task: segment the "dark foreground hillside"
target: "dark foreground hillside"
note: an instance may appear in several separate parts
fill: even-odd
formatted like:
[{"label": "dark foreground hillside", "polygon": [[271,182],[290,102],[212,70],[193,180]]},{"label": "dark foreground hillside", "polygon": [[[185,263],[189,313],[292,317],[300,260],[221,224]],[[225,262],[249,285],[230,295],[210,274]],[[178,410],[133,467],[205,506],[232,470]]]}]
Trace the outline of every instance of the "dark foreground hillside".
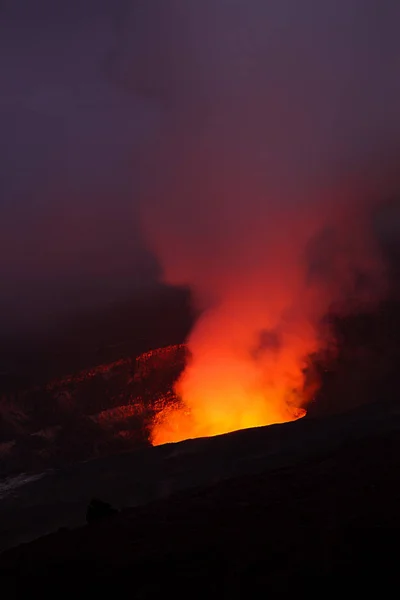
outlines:
[{"label": "dark foreground hillside", "polygon": [[180,492],[166,499],[133,509],[127,509],[105,519],[75,530],[64,530],[5,552],[0,559],[0,571],[3,581],[29,585],[30,594],[43,593],[45,586],[54,584],[88,586],[93,595],[101,592],[106,578],[113,578],[114,582],[129,581],[129,597],[134,598],[189,597],[258,598],[260,594],[274,598],[305,590],[311,585],[316,592],[356,590],[372,577],[383,583],[388,575],[396,575],[399,557],[398,540],[400,529],[400,435],[396,429],[381,431],[328,447],[317,454],[305,455],[299,461],[263,472],[238,477],[205,487]]}]

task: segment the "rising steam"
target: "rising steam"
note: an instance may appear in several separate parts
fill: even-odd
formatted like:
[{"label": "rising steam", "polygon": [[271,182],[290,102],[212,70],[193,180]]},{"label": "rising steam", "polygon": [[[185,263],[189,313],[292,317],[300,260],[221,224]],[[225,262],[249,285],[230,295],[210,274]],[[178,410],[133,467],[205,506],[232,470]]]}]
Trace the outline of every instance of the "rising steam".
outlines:
[{"label": "rising steam", "polygon": [[189,285],[201,314],[188,339],[191,358],[175,389],[182,402],[180,408],[161,413],[151,432],[155,444],[192,437],[218,434],[236,429],[292,420],[301,416],[314,386],[305,386],[305,375],[310,356],[330,344],[330,333],[320,325],[331,309],[345,311],[375,300],[383,293],[383,269],[370,232],[372,209],[388,185],[386,167],[394,158],[391,152],[398,138],[397,96],[393,93],[395,32],[389,26],[394,17],[386,3],[357,0],[319,2],[315,1],[198,0],[186,3],[177,1],[157,2],[137,15],[144,40],[147,27],[156,28],[158,42],[144,54],[147,71],[140,70],[140,87],[164,102],[157,139],[143,158],[144,187],[143,222],[150,245],[160,259],[167,283]]}]

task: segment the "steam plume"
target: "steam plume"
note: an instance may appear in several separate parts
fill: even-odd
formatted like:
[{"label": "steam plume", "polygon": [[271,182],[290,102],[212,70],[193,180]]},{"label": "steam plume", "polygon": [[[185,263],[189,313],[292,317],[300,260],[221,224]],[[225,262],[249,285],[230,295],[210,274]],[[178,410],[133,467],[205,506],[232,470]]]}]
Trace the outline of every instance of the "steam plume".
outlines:
[{"label": "steam plume", "polygon": [[176,387],[183,403],[180,409],[161,415],[153,430],[154,443],[215,434],[234,429],[295,419],[308,398],[303,385],[308,357],[328,345],[330,336],[321,327],[322,318],[333,308],[344,311],[378,299],[384,288],[383,268],[370,231],[372,211],[378,199],[389,190],[388,164],[392,164],[399,131],[398,91],[395,87],[395,60],[397,44],[392,25],[399,10],[389,2],[286,0],[267,2],[252,0],[202,0],[189,2],[156,2],[136,15],[142,43],[150,27],[156,29],[158,42],[140,57],[146,68],[135,72],[141,88],[163,100],[163,115],[154,144],[143,156],[143,223],[150,245],[162,262],[164,279],[171,284],[189,284],[201,314],[188,340],[192,358]]}]

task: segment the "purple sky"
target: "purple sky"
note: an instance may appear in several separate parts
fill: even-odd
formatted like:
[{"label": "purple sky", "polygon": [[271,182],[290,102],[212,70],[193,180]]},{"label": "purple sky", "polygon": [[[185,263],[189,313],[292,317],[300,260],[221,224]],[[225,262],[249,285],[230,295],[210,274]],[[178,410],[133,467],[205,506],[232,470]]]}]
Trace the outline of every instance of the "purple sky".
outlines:
[{"label": "purple sky", "polygon": [[[371,138],[376,145],[370,152],[387,152],[391,161],[399,141],[399,53],[398,30],[400,6],[396,0],[280,0],[64,0],[0,0],[0,327],[25,325],[67,310],[123,297],[158,276],[157,262],[145,248],[138,215],[143,189],[142,170],[153,181],[164,168],[179,136],[158,148],[161,132],[212,130],[231,126],[231,99],[249,109],[241,90],[253,86],[259,97],[253,107],[252,126],[266,102],[277,105],[282,115],[282,87],[287,98],[293,93],[323,134],[325,119],[337,118],[337,107],[343,105],[341,128],[328,130],[335,160],[358,160],[360,148],[368,152]],[[261,156],[260,142],[251,140],[254,155]],[[245,118],[237,127],[243,134],[247,127]],[[280,136],[275,122],[271,135]],[[312,76],[305,87],[304,74]]]},{"label": "purple sky", "polygon": [[135,214],[135,154],[157,119],[156,109],[142,96],[114,85],[109,75],[112,71],[119,27],[130,3],[99,0],[69,0],[65,2],[18,0],[0,3],[0,154],[0,278],[2,282],[0,293],[1,323],[29,321],[80,305],[118,299],[155,276],[154,260],[144,251]]}]

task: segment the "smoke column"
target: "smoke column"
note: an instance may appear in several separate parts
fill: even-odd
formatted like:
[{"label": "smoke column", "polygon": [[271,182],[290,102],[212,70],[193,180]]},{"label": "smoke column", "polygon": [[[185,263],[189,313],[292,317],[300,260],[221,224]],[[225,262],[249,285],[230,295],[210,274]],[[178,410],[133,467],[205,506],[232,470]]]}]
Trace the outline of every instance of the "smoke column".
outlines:
[{"label": "smoke column", "polygon": [[305,372],[310,356],[331,344],[330,334],[320,324],[330,310],[347,311],[378,300],[384,289],[384,271],[370,231],[373,207],[392,185],[389,165],[395,164],[395,149],[399,138],[398,89],[396,85],[396,58],[399,54],[394,25],[399,8],[394,3],[358,0],[318,1],[194,0],[190,2],[178,1],[143,3],[134,15],[136,43],[142,52],[134,68],[136,86],[161,102],[159,128],[142,156],[143,192],[142,219],[149,245],[161,262],[166,283],[190,285],[200,316],[188,339],[191,358],[175,389],[181,400],[180,407],[160,414],[151,434],[154,444],[297,419],[308,399],[305,383]]}]

